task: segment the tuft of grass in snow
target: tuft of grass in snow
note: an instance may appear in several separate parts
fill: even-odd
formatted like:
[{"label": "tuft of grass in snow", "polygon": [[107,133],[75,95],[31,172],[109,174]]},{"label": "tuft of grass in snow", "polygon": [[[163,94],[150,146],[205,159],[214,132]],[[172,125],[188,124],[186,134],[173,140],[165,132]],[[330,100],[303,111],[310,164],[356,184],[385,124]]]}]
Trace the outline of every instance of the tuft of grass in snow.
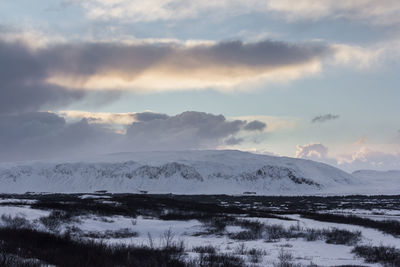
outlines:
[{"label": "tuft of grass in snow", "polygon": [[2,222],[3,226],[14,229],[25,228],[29,229],[33,227],[30,221],[23,217],[19,216],[12,217],[11,215],[5,215],[3,214],[0,218]]},{"label": "tuft of grass in snow", "polygon": [[364,245],[366,246],[356,246],[353,250],[352,252],[356,254],[358,256],[364,258],[367,262],[376,263],[381,263],[385,265],[383,266],[400,266],[400,250],[393,247],[386,246],[380,245],[382,246],[368,246]]},{"label": "tuft of grass in snow", "polygon": [[247,250],[247,254],[250,262],[253,263],[258,263],[262,261],[262,257],[267,254],[265,250],[254,248]]},{"label": "tuft of grass in snow", "polygon": [[273,264],[274,267],[302,267],[302,265],[297,263],[294,263],[294,256],[288,251],[281,248],[280,252],[278,256],[278,261]]},{"label": "tuft of grass in snow", "polygon": [[360,241],[361,237],[361,233],[360,231],[356,231],[350,232],[350,231],[334,228],[329,231],[324,230],[324,234],[326,237],[326,243],[333,244],[354,245],[358,243]]},{"label": "tuft of grass in snow", "polygon": [[50,233],[30,229],[0,228],[0,251],[7,254],[13,255],[20,258],[34,258],[52,265],[63,267],[71,266],[82,267],[96,266],[97,267],[120,266],[160,266],[183,267],[188,265],[182,260],[182,249],[171,246],[158,249],[153,249],[144,246],[110,245],[100,242],[96,242],[79,239],[73,239],[68,235],[57,235]]},{"label": "tuft of grass in snow", "polygon": [[216,253],[216,249],[215,247],[211,245],[206,245],[208,246],[199,246],[192,248],[193,252],[199,253],[203,253],[214,254]]},{"label": "tuft of grass in snow", "polygon": [[233,224],[246,229],[246,230],[235,233],[229,233],[228,236],[233,239],[246,241],[251,240],[265,239],[268,242],[276,242],[283,238],[287,239],[296,238],[303,238],[308,241],[323,240],[327,243],[332,244],[355,245],[361,238],[361,231],[351,231],[334,228],[330,229],[317,230],[313,229],[303,229],[299,224],[287,228],[282,225],[276,224],[264,224],[257,221],[253,221],[238,219],[233,222]]},{"label": "tuft of grass in snow", "polygon": [[0,249],[0,266],[5,267],[37,267],[46,266],[46,264],[34,259],[26,259],[10,254],[6,253]]},{"label": "tuft of grass in snow", "polygon": [[396,236],[400,236],[400,221],[393,220],[389,220],[379,221],[360,217],[352,215],[342,215],[322,213],[302,213],[302,217],[325,222],[331,222],[344,224],[355,225],[376,229],[389,234]]},{"label": "tuft of grass in snow", "polygon": [[199,259],[194,259],[187,263],[189,267],[201,266],[208,267],[208,266],[212,267],[216,266],[221,267],[241,267],[246,266],[245,261],[240,257],[238,257],[228,253],[221,254],[217,254],[211,253],[213,254],[200,254]]},{"label": "tuft of grass in snow", "polygon": [[112,238],[119,239],[124,238],[137,237],[138,233],[131,230],[132,229],[127,228],[123,228],[118,230],[112,231],[114,230],[98,231],[91,231],[83,233],[79,236],[83,237],[97,239],[108,239]]},{"label": "tuft of grass in snow", "polygon": [[54,232],[59,230],[62,224],[66,224],[77,220],[75,219],[74,219],[72,214],[68,212],[58,210],[54,210],[47,216],[39,218],[39,221],[49,230]]}]

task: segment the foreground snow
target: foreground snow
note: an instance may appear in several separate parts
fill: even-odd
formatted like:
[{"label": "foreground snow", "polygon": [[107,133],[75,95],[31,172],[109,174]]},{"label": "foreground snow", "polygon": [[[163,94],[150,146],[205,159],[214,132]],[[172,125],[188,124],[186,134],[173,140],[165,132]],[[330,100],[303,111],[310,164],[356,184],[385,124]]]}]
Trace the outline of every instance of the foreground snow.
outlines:
[{"label": "foreground snow", "polygon": [[[210,245],[216,248],[219,253],[228,253],[248,259],[239,253],[240,249],[258,249],[264,252],[260,262],[251,266],[271,266],[277,262],[278,257],[282,250],[291,254],[296,262],[305,265],[312,263],[321,266],[355,265],[370,266],[382,266],[378,264],[365,263],[362,259],[355,257],[352,251],[353,246],[328,244],[321,240],[307,241],[301,238],[297,239],[280,239],[275,242],[267,242],[263,239],[248,241],[239,241],[231,239],[226,235],[221,236],[215,235],[195,235],[203,229],[203,224],[197,220],[181,221],[168,221],[151,218],[145,218],[140,216],[134,220],[128,217],[120,216],[83,216],[68,225],[79,228],[82,232],[97,232],[116,231],[120,229],[129,229],[137,233],[136,237],[98,239],[96,240],[112,244],[120,244],[149,245],[151,237],[154,247],[164,246],[164,234],[169,231],[174,241],[183,241],[188,251],[187,255],[188,259],[200,256],[191,249],[196,247]],[[321,222],[302,218],[297,215],[292,215],[293,221],[288,221],[276,219],[254,218],[244,218],[248,220],[255,220],[267,224],[278,224],[288,227],[300,224],[303,228],[316,229],[328,229],[332,227],[354,231],[359,229],[362,233],[362,239],[359,244],[378,245],[387,245],[400,248],[400,239],[382,233],[376,230],[355,226]],[[38,229],[45,229],[36,220],[43,216],[47,216],[49,212],[21,207],[0,207],[0,215],[7,215],[24,217],[35,224]],[[228,227],[225,231],[230,232],[245,230]]]},{"label": "foreground snow", "polygon": [[[353,249],[359,245],[392,247],[400,249],[400,240],[396,224],[392,224],[393,231],[367,224],[358,224],[353,221],[340,220],[351,224],[344,224],[319,221],[322,217],[306,215],[320,213],[354,215],[371,218],[375,220],[399,220],[400,216],[399,202],[400,196],[307,197],[225,196],[195,196],[120,194],[88,194],[42,194],[0,195],[0,226],[9,229],[34,229],[56,235],[67,233],[75,240],[92,240],[112,245],[119,244],[165,248],[167,240],[184,245],[183,256],[185,261],[198,259],[201,255],[198,247],[212,246],[218,255],[228,255],[242,258],[248,266],[274,266],[282,253],[290,253],[293,263],[310,266],[310,262],[319,266],[382,266],[378,264],[365,263],[364,259],[355,257]],[[258,253],[257,263],[250,252],[252,249]],[[361,227],[357,225],[367,225],[372,228]]]}]

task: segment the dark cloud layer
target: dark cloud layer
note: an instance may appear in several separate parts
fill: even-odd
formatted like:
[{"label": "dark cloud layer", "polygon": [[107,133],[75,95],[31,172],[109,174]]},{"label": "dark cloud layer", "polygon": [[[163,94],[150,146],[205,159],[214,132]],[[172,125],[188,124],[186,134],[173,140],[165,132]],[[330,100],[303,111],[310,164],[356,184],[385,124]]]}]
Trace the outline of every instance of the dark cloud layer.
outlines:
[{"label": "dark cloud layer", "polygon": [[202,45],[186,46],[175,44],[135,44],[129,45],[113,43],[95,43],[65,44],[52,46],[40,52],[39,56],[53,71],[71,74],[86,75],[111,71],[129,75],[138,74],[159,64],[180,70],[191,71],[212,66],[226,67],[239,66],[246,66],[252,68],[262,67],[267,68],[281,67],[304,63],[312,59],[320,57],[329,52],[329,48],[321,44],[293,44],[276,41],[263,41],[248,44],[240,41],[219,42],[212,45]]},{"label": "dark cloud layer", "polygon": [[321,123],[332,120],[338,119],[340,117],[339,115],[329,114],[324,114],[326,115],[322,115],[314,117],[311,121],[313,123]]},{"label": "dark cloud layer", "polygon": [[256,130],[260,131],[264,130],[267,126],[265,123],[257,120],[256,120],[249,122],[244,128],[245,130],[252,131],[258,131]]},{"label": "dark cloud layer", "polygon": [[[62,106],[85,96],[86,82],[91,76],[114,77],[129,82],[146,73],[154,76],[156,81],[162,85],[162,75],[173,77],[179,81],[188,77],[197,81],[208,80],[218,82],[220,78],[230,80],[232,74],[256,76],[264,74],[277,69],[305,64],[321,57],[330,52],[329,48],[322,44],[290,44],[285,42],[269,41],[264,41],[253,43],[244,43],[239,41],[223,42],[212,44],[187,45],[170,43],[162,44],[80,43],[73,43],[51,44],[44,47],[33,49],[20,42],[8,42],[0,40],[0,113],[35,111],[39,110],[43,105]],[[93,85],[89,89],[111,89],[101,88],[103,83]]]},{"label": "dark cloud layer", "polygon": [[62,118],[52,113],[42,112],[35,112],[16,115],[0,115],[0,160],[21,160],[47,158],[57,156],[76,156],[82,153],[87,153],[91,150],[95,153],[100,151],[115,138],[115,134],[97,125],[90,124],[84,119],[78,122],[69,124]]},{"label": "dark cloud layer", "polygon": [[200,112],[189,111],[173,116],[147,112],[135,114],[137,121],[128,126],[126,134],[118,134],[101,124],[90,124],[86,118],[74,123],[67,123],[64,118],[53,113],[43,112],[36,112],[8,115],[0,115],[0,161],[26,160],[65,157],[87,156],[110,152],[148,150],[178,150],[214,148],[222,144],[235,145],[240,143],[244,140],[234,136],[251,124],[241,120],[228,121],[223,115],[216,115]]},{"label": "dark cloud layer", "polygon": [[144,112],[140,113],[135,113],[134,116],[136,120],[143,122],[154,120],[158,120],[159,119],[163,120],[168,119],[169,116],[165,114],[156,113],[150,112]]},{"label": "dark cloud layer", "polygon": [[133,123],[127,130],[127,138],[129,138],[136,148],[142,149],[165,150],[187,149],[202,148],[213,148],[222,143],[223,139],[228,138],[232,135],[236,134],[242,129],[248,125],[246,121],[239,120],[229,121],[222,115],[215,115],[208,113],[188,111],[174,116],[170,116],[164,119],[150,120]]},{"label": "dark cloud layer", "polygon": [[232,136],[232,137],[227,138],[224,143],[227,145],[237,145],[243,142],[245,140],[242,138],[237,138]]},{"label": "dark cloud layer", "polygon": [[82,98],[84,94],[82,91],[70,91],[64,88],[44,83],[44,79],[47,77],[48,67],[44,59],[40,56],[36,55],[25,46],[18,43],[7,43],[0,41],[0,113],[20,112],[37,110],[42,106],[46,104],[57,105],[68,103],[71,101]]}]

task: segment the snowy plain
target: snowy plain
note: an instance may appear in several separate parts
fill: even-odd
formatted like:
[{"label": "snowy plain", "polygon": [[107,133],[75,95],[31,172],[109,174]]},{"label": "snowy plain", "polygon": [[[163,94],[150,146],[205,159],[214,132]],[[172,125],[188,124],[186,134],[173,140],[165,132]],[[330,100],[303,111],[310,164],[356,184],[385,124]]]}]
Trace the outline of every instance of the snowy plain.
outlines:
[{"label": "snowy plain", "polygon": [[[72,229],[78,229],[76,233],[88,239],[109,244],[119,244],[161,247],[165,245],[165,234],[170,233],[172,242],[183,242],[185,249],[185,260],[198,259],[199,253],[195,251],[197,247],[211,246],[215,248],[217,253],[233,255],[242,258],[248,266],[273,266],[277,264],[279,256],[282,252],[290,254],[294,263],[308,266],[312,263],[316,266],[384,266],[379,263],[366,263],[363,258],[357,257],[352,251],[354,247],[348,244],[331,244],[319,239],[310,241],[302,237],[296,238],[283,237],[272,240],[261,238],[249,240],[236,240],[232,234],[247,230],[239,225],[229,225],[220,233],[207,233],[207,225],[203,220],[195,219],[180,220],[168,219],[163,219],[159,216],[143,215],[134,216],[118,215],[103,215],[92,211],[84,214],[76,215],[70,220],[63,222],[57,230],[57,233],[61,234]],[[400,249],[400,238],[375,229],[354,225],[326,222],[305,218],[299,214],[286,214],[282,217],[270,218],[241,215],[234,215],[236,219],[260,223],[264,225],[274,226],[278,225],[284,229],[321,230],[338,229],[353,232],[360,231],[361,238],[356,245],[381,246],[388,246]],[[0,216],[23,217],[36,229],[43,231],[55,231],[48,229],[41,219],[50,216],[55,210],[35,207],[35,205],[46,199],[47,195],[5,195],[0,200]],[[82,194],[76,196],[76,201],[85,201],[118,207],[118,201],[110,194]],[[388,216],[397,217],[400,211],[381,208],[378,215],[375,211],[375,216],[381,216],[382,220]],[[90,236],[89,234],[118,232],[119,230],[135,234],[131,236]],[[262,252],[260,258],[256,263],[252,261],[250,256],[239,251],[249,251],[255,249]],[[346,214],[352,210],[347,208],[341,209],[337,208],[330,210],[324,210],[325,213],[339,213]],[[370,209],[357,208],[353,210],[360,214],[372,214]],[[238,198],[235,202],[238,206],[247,207],[252,206],[244,203]],[[64,200],[59,203],[74,203],[69,200]],[[222,202],[227,208],[232,203]],[[0,221],[0,226],[5,226],[6,222]],[[33,198],[39,197],[37,201]],[[170,198],[174,196],[164,196]]]}]

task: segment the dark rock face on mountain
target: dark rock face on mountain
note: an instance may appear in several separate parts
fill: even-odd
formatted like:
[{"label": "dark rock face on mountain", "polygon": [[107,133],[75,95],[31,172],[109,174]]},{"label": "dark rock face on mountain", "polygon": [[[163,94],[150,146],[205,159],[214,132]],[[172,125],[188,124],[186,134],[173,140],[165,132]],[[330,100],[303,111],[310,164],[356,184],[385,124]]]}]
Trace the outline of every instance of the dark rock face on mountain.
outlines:
[{"label": "dark rock face on mountain", "polygon": [[203,181],[203,177],[197,172],[195,168],[182,164],[175,162],[171,162],[173,163],[168,163],[158,167],[154,166],[148,166],[148,165],[140,167],[134,171],[134,177],[146,177],[150,179],[158,179],[162,177],[166,177],[167,178],[176,175],[185,179],[195,179],[193,180]]},{"label": "dark rock face on mountain", "polygon": [[297,174],[296,171],[287,167],[275,166],[270,165],[266,165],[252,173],[245,173],[241,174],[241,178],[249,180],[264,179],[273,179],[278,180],[283,179],[287,179],[291,180],[294,184],[305,184],[320,187],[321,185],[309,179],[303,177]]}]

